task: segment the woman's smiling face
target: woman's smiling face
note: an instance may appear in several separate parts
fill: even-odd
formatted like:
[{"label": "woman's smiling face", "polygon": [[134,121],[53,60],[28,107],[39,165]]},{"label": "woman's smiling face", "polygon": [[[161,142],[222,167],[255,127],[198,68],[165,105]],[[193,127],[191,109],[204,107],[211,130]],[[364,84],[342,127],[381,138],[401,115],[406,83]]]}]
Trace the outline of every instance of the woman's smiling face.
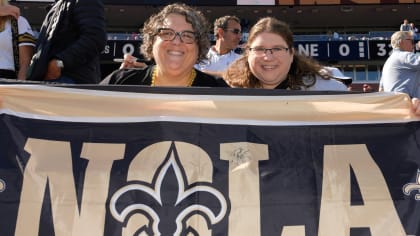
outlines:
[{"label": "woman's smiling face", "polygon": [[[290,49],[283,37],[277,34],[268,32],[260,32],[248,46],[252,49],[249,51],[248,60],[249,66],[251,71],[260,82],[264,88],[274,88],[286,79],[293,61],[293,56],[294,52],[292,47]],[[273,50],[265,50],[264,55],[256,55],[254,48],[265,49],[281,48],[282,50],[276,52]]]},{"label": "woman's smiling face", "polygon": [[[153,45],[153,55],[156,62],[162,72],[166,74],[180,74],[188,72],[189,73],[192,69],[198,58],[198,53],[199,51],[197,42],[191,43],[189,44],[181,41],[180,36],[177,35],[172,41],[166,41],[157,36]],[[195,32],[191,24],[187,22],[184,16],[177,14],[171,14],[166,17],[163,23],[162,28],[166,28],[174,30],[176,32],[190,31]]]}]

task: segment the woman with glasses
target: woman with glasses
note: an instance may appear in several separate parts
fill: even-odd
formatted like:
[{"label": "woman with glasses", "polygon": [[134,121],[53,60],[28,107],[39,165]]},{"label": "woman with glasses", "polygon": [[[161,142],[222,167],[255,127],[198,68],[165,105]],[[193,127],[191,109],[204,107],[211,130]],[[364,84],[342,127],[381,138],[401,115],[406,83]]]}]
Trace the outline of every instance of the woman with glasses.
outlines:
[{"label": "woman with glasses", "polygon": [[293,47],[293,34],[287,24],[272,17],[261,18],[251,29],[248,38],[246,49],[242,57],[231,64],[224,76],[224,78],[231,87],[252,88],[277,89],[308,90],[339,90],[346,91],[347,87],[342,83],[336,80],[332,79],[331,75],[325,73],[326,70],[322,70],[323,66],[316,61],[299,54]]},{"label": "woman with glasses", "polygon": [[154,61],[156,65],[148,66],[141,68],[132,68],[120,69],[113,72],[104,79],[100,84],[122,84],[139,85],[162,86],[178,86],[183,87],[194,86],[217,87],[227,87],[226,83],[221,79],[217,79],[212,76],[195,69],[194,65],[205,59],[210,44],[207,32],[207,22],[202,13],[184,4],[172,4],[167,6],[157,14],[152,16],[145,22],[143,30],[143,42],[141,47],[141,51],[145,58]]}]

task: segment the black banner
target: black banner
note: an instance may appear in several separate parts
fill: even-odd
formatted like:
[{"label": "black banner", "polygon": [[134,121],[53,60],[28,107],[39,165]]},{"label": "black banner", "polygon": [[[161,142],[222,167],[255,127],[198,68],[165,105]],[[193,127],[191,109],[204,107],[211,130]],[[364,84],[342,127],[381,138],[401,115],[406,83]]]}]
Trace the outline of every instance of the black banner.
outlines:
[{"label": "black banner", "polygon": [[89,89],[31,85],[1,85],[0,90],[0,183],[1,235],[234,235],[331,236],[343,235],[358,236],[403,236],[420,234],[420,174],[419,120],[411,114],[409,101],[405,95],[377,93],[367,94],[306,94],[286,93],[248,96],[223,94],[225,90],[206,90],[203,96],[199,88],[191,94],[185,89],[174,89],[166,94],[152,88],[138,92],[108,91],[106,86]]}]

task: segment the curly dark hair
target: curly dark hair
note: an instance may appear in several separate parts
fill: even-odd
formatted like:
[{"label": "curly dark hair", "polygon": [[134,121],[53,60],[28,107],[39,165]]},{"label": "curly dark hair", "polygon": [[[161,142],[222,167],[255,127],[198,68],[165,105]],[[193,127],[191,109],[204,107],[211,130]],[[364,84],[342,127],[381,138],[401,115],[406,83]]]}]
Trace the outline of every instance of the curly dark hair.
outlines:
[{"label": "curly dark hair", "polygon": [[168,15],[173,14],[178,14],[184,16],[187,22],[191,24],[194,32],[196,32],[197,36],[197,43],[199,50],[197,62],[198,63],[206,59],[206,55],[210,46],[210,41],[208,35],[208,27],[209,25],[205,17],[201,11],[197,10],[192,7],[182,3],[176,3],[165,6],[161,11],[154,15],[153,15],[146,21],[142,30],[143,38],[142,44],[140,49],[142,53],[146,59],[150,60],[154,59],[152,54],[153,48],[153,44],[155,41],[158,31],[158,29],[162,27],[164,21]]},{"label": "curly dark hair", "polygon": [[[266,17],[261,19],[251,28],[247,44],[247,49],[258,35],[264,32],[274,33],[281,36],[285,41],[290,49],[288,53],[294,53],[293,57],[293,61],[289,70],[287,79],[288,83],[288,88],[295,90],[299,90],[303,87],[310,87],[314,85],[316,81],[316,75],[319,75],[324,78],[319,72],[323,67],[315,60],[300,54],[294,49],[293,34],[288,24],[273,17]],[[246,50],[241,57],[230,65],[225,74],[224,78],[230,86],[234,87],[251,88],[262,88],[260,81],[251,72],[249,67],[248,60],[249,50]]]}]

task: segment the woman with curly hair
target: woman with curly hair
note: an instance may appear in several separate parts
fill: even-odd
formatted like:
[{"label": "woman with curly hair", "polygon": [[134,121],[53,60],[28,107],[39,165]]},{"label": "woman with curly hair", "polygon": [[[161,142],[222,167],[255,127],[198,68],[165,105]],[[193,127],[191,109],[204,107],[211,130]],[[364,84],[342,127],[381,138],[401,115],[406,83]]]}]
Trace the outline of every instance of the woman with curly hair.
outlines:
[{"label": "woman with curly hair", "polygon": [[210,43],[209,38],[207,33],[208,25],[204,15],[200,12],[187,5],[177,3],[166,6],[158,13],[150,17],[145,23],[142,31],[143,35],[143,42],[141,46],[141,51],[145,58],[154,61],[156,65],[148,66],[141,68],[125,68],[114,71],[103,80],[100,84],[126,84],[139,85],[162,86],[174,86],[185,87],[194,86],[217,87],[227,87],[226,83],[222,80],[194,69],[194,65],[205,59]]},{"label": "woman with curly hair", "polygon": [[261,19],[251,28],[245,52],[240,58],[231,64],[224,76],[224,78],[229,85],[233,87],[250,88],[279,89],[304,90],[339,90],[346,91],[347,87],[342,83],[332,78],[330,74],[323,70],[323,66],[314,60],[299,54],[293,47],[293,34],[288,25],[285,23],[272,17],[267,17]]}]

